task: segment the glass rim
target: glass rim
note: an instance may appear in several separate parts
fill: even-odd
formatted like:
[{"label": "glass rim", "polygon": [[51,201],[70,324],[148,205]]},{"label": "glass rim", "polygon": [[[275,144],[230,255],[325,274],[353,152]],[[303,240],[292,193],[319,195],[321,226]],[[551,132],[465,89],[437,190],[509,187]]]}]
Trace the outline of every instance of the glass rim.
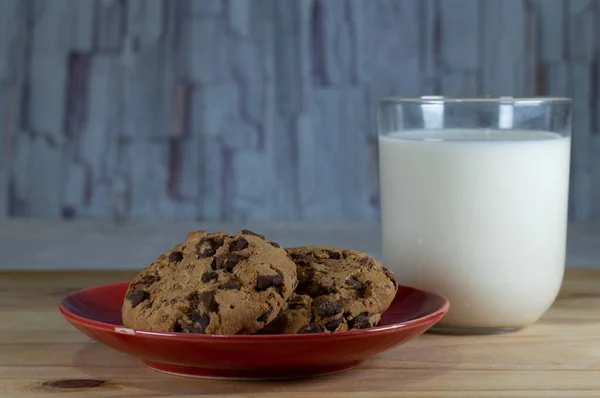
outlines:
[{"label": "glass rim", "polygon": [[540,104],[547,103],[568,104],[572,104],[572,98],[568,97],[549,96],[467,96],[387,96],[379,99],[379,105],[391,104],[414,103],[488,103],[527,104]]}]

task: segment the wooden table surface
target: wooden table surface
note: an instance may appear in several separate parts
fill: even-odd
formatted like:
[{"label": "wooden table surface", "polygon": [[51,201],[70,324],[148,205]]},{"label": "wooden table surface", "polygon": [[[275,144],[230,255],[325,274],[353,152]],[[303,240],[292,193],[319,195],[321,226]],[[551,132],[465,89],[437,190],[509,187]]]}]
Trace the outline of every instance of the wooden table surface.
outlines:
[{"label": "wooden table surface", "polygon": [[[600,397],[600,270],[569,269],[566,274],[561,294],[550,311],[535,325],[514,334],[487,336],[451,336],[426,334],[400,347],[372,358],[355,370],[335,375],[298,381],[258,382],[227,382],[171,377],[147,369],[137,360],[94,342],[77,331],[62,318],[57,309],[58,302],[64,295],[84,287],[130,278],[133,274],[124,272],[0,273],[0,398],[42,397],[196,397],[205,395],[212,397],[365,397],[575,397]],[[88,383],[88,388],[64,388],[82,383]],[[86,382],[68,382],[73,379],[82,379]]]}]

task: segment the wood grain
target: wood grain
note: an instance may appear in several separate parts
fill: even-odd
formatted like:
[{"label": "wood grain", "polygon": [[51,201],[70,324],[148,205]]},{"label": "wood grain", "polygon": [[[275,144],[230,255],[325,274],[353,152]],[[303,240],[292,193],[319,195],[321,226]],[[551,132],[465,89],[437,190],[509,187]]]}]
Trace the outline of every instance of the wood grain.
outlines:
[{"label": "wood grain", "polygon": [[558,95],[574,97],[574,128],[570,218],[577,221],[600,219],[600,126],[598,39],[600,0],[312,0],[290,1],[251,0],[51,0],[8,0],[0,2],[0,217],[72,218],[126,220],[376,220],[379,215],[378,200],[375,101],[385,95],[462,95],[485,94]]},{"label": "wood grain", "polygon": [[566,275],[560,295],[552,308],[538,323],[517,333],[493,336],[451,336],[426,334],[405,345],[372,358],[356,370],[336,375],[292,382],[224,382],[188,379],[166,376],[144,368],[137,360],[91,341],[65,322],[56,309],[59,300],[68,293],[86,287],[132,277],[133,273],[113,272],[0,273],[0,396],[14,398],[75,395],[90,397],[191,397],[205,394],[216,397],[289,397],[293,398],[340,397],[372,398],[381,397],[594,397],[600,396],[600,382],[596,376],[600,370],[600,270],[569,269]]}]

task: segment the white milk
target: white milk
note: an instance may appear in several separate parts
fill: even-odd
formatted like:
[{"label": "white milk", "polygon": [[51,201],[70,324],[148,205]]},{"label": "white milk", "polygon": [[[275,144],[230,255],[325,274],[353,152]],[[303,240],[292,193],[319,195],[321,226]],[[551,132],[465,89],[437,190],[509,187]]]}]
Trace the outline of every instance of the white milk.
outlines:
[{"label": "white milk", "polygon": [[384,264],[397,273],[400,283],[443,293],[451,302],[450,312],[438,325],[449,327],[524,327],[539,319],[556,298],[563,276],[565,257],[570,151],[570,138],[547,132],[508,130],[404,131],[380,138],[380,173]]}]

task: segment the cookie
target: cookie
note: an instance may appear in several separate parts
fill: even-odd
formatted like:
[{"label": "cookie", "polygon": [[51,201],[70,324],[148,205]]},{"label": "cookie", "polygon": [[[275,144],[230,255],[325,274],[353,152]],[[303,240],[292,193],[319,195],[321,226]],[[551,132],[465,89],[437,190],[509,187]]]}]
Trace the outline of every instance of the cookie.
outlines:
[{"label": "cookie", "polygon": [[259,332],[261,334],[337,332],[352,329],[363,329],[377,325],[383,312],[388,308],[395,296],[398,285],[396,278],[389,270],[367,255],[353,250],[335,248],[307,246],[287,249],[288,253],[297,266],[298,284],[293,294],[275,320]]},{"label": "cookie", "polygon": [[262,328],[276,317],[286,301],[292,294],[297,283],[296,266],[278,245],[251,231],[243,230],[232,237],[223,232],[209,234],[202,230],[190,233],[184,243],[163,254],[133,280],[128,288],[122,309],[123,324],[127,327],[153,331],[228,335],[239,334],[251,334]]}]

